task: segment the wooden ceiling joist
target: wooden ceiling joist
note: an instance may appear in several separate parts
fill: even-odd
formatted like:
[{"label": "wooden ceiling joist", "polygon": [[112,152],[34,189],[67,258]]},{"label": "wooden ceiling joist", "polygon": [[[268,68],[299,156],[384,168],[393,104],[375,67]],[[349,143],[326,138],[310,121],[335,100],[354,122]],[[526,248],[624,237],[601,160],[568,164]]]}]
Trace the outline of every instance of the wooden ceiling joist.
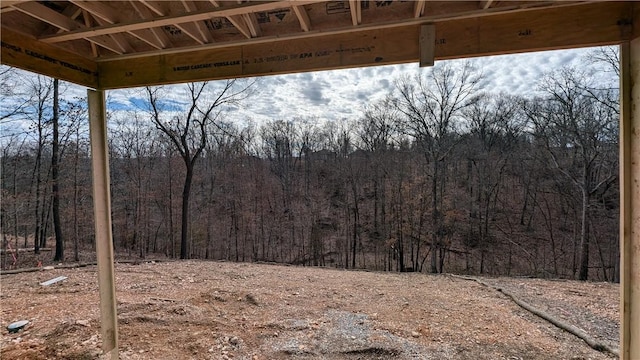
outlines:
[{"label": "wooden ceiling joist", "polygon": [[203,45],[206,43],[195,24],[195,23],[191,22],[187,22],[185,23],[177,23],[173,25],[177,27],[177,28],[189,37],[198,43],[198,44]]},{"label": "wooden ceiling joist", "polygon": [[[213,41],[212,35],[205,24],[201,21],[195,21],[194,24],[197,31],[204,43],[209,43]],[[194,12],[198,10],[194,2],[190,0],[182,0],[182,4],[187,12]]]},{"label": "wooden ceiling joist", "polygon": [[24,2],[13,5],[14,8],[19,11],[56,27],[66,31],[71,31],[80,29],[80,25],[75,21],[64,15],[36,2]]},{"label": "wooden ceiling joist", "polygon": [[[86,36],[104,35],[121,32],[144,29],[151,27],[159,27],[198,21],[208,20],[214,17],[232,17],[237,18],[236,15],[240,15],[252,12],[263,12],[276,9],[289,8],[292,2],[298,5],[310,4],[319,2],[319,0],[300,0],[298,1],[254,2],[241,4],[237,6],[225,8],[219,8],[212,10],[202,10],[192,13],[173,15],[163,15],[162,17],[133,21],[90,29],[82,29],[61,34],[43,37],[40,40],[47,43],[55,43],[85,38]],[[156,13],[161,10],[160,5],[150,1],[143,2]]]},{"label": "wooden ceiling joist", "polygon": [[417,0],[414,5],[414,18],[418,18],[421,17],[424,11],[425,7],[425,0]]},{"label": "wooden ceiling joist", "polygon": [[233,25],[236,29],[242,33],[246,38],[252,38],[252,35],[242,15],[231,15],[226,17]]},{"label": "wooden ceiling joist", "polygon": [[3,26],[1,31],[2,37],[2,46],[0,56],[2,63],[71,82],[92,88],[98,88],[98,65],[96,62],[61,48],[40,42],[35,39],[7,28]]},{"label": "wooden ceiling joist", "polygon": [[91,13],[94,17],[99,18],[110,24],[113,24],[119,21],[118,17],[113,9],[100,2],[94,1],[86,1],[70,0],[69,2]]},{"label": "wooden ceiling joist", "polygon": [[[23,16],[38,27],[30,32],[36,44],[51,44],[97,63],[109,75],[101,78],[101,86],[106,88],[143,85],[146,78],[154,84],[231,76],[250,76],[277,73],[416,61],[420,58],[419,37],[423,24],[435,25],[435,49],[423,53],[433,53],[436,59],[496,54],[531,49],[540,50],[575,46],[586,38],[592,46],[613,43],[625,34],[634,34],[629,19],[638,7],[629,2],[594,1],[590,2],[451,2],[364,2],[356,0],[337,2],[315,0],[258,2],[230,0],[211,0],[207,2],[134,0],[118,3],[129,12],[122,12],[107,1],[73,0],[50,5],[32,1],[12,4],[18,11],[3,15],[3,30],[17,24],[16,19]],[[561,24],[564,30],[559,36],[549,24]],[[345,39],[360,39],[358,43],[345,43]],[[392,58],[388,54],[392,47],[398,53]],[[4,55],[14,50],[10,47],[2,50]],[[190,63],[188,59],[201,59],[201,63]],[[270,55],[265,57],[257,55],[262,51]],[[398,42],[404,47],[395,49]],[[460,35],[474,33],[473,37]]]},{"label": "wooden ceiling joist", "polygon": [[165,16],[166,14],[165,4],[164,3],[160,1],[146,0],[138,0],[142,3],[155,13],[156,15],[161,16]]},{"label": "wooden ceiling joist", "polygon": [[[65,8],[62,13],[63,15],[68,17],[72,20],[76,21],[77,18],[82,14],[84,10],[74,5],[71,4]],[[66,30],[61,29],[57,29],[57,33],[61,33],[65,31]],[[85,21],[85,26],[90,27],[90,25],[87,25]]]},{"label": "wooden ceiling joist", "polygon": [[485,1],[480,1],[479,8],[484,10],[489,9],[494,1],[495,0],[483,0]]},{"label": "wooden ceiling joist", "polygon": [[[93,1],[94,2],[84,1],[72,0],[71,3],[88,12],[92,15],[96,23],[102,26],[109,24],[114,24],[120,20],[116,12],[111,8],[102,3]],[[113,43],[117,46],[119,53],[131,53],[135,51],[127,38],[120,33],[107,35],[113,40],[113,42],[108,49],[115,52],[113,49]],[[144,34],[144,30],[139,30],[135,32],[130,31],[129,34],[142,39],[141,40],[145,41],[146,36],[142,35],[138,36],[137,33]],[[153,46],[159,49],[160,47]]]},{"label": "wooden ceiling joist", "polygon": [[118,44],[114,39],[109,36],[101,36],[99,37],[87,37],[86,40],[94,44],[104,48],[113,52],[119,55],[123,55],[125,52],[121,44]]},{"label": "wooden ceiling joist", "polygon": [[[85,25],[85,26],[90,27],[91,25],[91,21],[89,13],[85,10],[82,10],[83,17]],[[92,42],[90,42],[90,44],[91,52],[94,57],[98,57],[98,53],[97,46]]]},{"label": "wooden ceiling joist", "polygon": [[146,30],[139,30],[127,32],[131,35],[137,38],[152,47],[159,50],[164,48],[164,45],[160,42],[158,38],[150,28]]},{"label": "wooden ceiling joist", "polygon": [[361,7],[361,0],[349,0],[350,11],[351,15],[352,21],[353,26],[357,26],[362,22]]},{"label": "wooden ceiling joist", "polygon": [[311,23],[307,12],[303,6],[294,5],[292,8],[295,13],[298,20],[300,24],[300,26],[303,31],[307,32],[311,30]]},{"label": "wooden ceiling joist", "polygon": [[[152,27],[148,29],[155,38],[161,49],[163,49],[171,46],[171,43],[167,35],[160,28]],[[135,0],[130,0],[130,3],[136,12],[139,17],[144,18],[153,18],[152,10],[148,7]],[[139,31],[145,31],[144,30]]]},{"label": "wooden ceiling joist", "polygon": [[249,14],[244,14],[242,15],[247,26],[250,32],[252,38],[254,38],[258,37],[262,35],[262,32],[259,25],[255,14],[253,13],[247,13]]},{"label": "wooden ceiling joist", "polygon": [[[135,59],[112,60],[100,63],[100,84],[105,88],[127,87],[234,77],[240,77],[363,66],[417,62],[420,57],[420,46],[421,24],[416,23],[409,26],[372,29],[355,32],[346,32],[324,36],[321,41],[310,42],[307,37],[272,43],[261,37],[262,42],[181,53],[169,53],[159,56]],[[434,45],[433,57],[438,60],[528,51],[538,51],[576,46],[580,44],[602,45],[620,42],[620,29],[616,22],[629,4],[594,3],[582,7],[578,18],[561,8],[527,12],[518,12],[480,18],[456,19],[435,23],[435,39],[439,40]],[[551,28],[544,24],[548,20],[562,24],[565,31],[561,37]],[[522,36],[521,28],[530,29],[535,36]],[[476,32],[475,37],[460,37],[459,33],[466,33],[472,30]],[[291,58],[289,54],[309,54],[309,56]]]},{"label": "wooden ceiling joist", "polygon": [[2,0],[0,3],[0,12],[3,13],[7,12],[16,11],[17,9],[13,6],[27,1],[29,0]]},{"label": "wooden ceiling joist", "polygon": [[[60,29],[67,31],[84,28],[79,23],[41,4],[33,2],[26,2],[15,5],[16,9],[31,16],[41,20]],[[126,47],[109,37],[103,36],[88,36],[82,38],[94,44],[102,47],[120,55],[124,54]]]}]

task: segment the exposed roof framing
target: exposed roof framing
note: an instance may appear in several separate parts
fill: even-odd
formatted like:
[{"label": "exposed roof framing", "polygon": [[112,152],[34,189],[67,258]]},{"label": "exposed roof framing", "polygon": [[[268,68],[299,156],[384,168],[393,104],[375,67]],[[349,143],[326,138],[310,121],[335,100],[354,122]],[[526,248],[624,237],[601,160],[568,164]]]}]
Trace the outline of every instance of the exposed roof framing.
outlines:
[{"label": "exposed roof framing", "polygon": [[296,15],[299,21],[301,29],[306,32],[310,31],[311,29],[311,23],[307,12],[303,6],[294,5],[292,8]]},{"label": "exposed roof framing", "polygon": [[349,0],[349,4],[352,21],[353,25],[355,26],[359,25],[362,21],[362,14],[361,1],[359,0]]},{"label": "exposed roof framing", "polygon": [[24,2],[13,5],[13,8],[25,14],[66,31],[76,30],[82,27],[73,19],[66,16],[62,13],[57,12],[37,2]]},{"label": "exposed roof framing", "polygon": [[[58,6],[48,6],[44,3],[35,1],[2,1],[3,18],[19,18],[15,11],[52,26],[56,31],[33,32],[28,29],[19,29],[40,41],[65,47],[66,43],[82,40],[99,46],[110,51],[95,53],[90,46],[73,46],[72,51],[89,58],[107,58],[122,55],[139,55],[153,50],[190,48],[216,43],[230,44],[249,39],[257,39],[277,33],[279,37],[311,32],[314,23],[313,31],[324,32],[363,26],[370,27],[387,26],[391,23],[398,24],[417,18],[434,21],[445,20],[453,17],[486,16],[505,11],[513,11],[566,5],[571,2],[513,1],[497,3],[491,1],[441,2],[420,0],[413,2],[373,1],[352,0],[344,1],[301,0],[269,1],[230,1],[220,0],[198,1],[187,0],[173,1],[87,1],[73,0],[68,2],[54,1],[49,3]],[[350,26],[343,22],[340,9],[344,9],[350,16]],[[88,22],[81,10],[87,11],[94,20]],[[290,13],[300,26],[291,27]]]},{"label": "exposed roof framing", "polygon": [[[167,34],[161,29],[157,27],[151,27],[147,29],[152,33],[155,38],[158,44],[160,49],[166,48],[171,46],[171,43]],[[131,0],[130,4],[140,18],[149,18],[153,17],[151,9],[146,4],[137,1]]]},{"label": "exposed roof framing", "polygon": [[479,7],[482,9],[486,9],[485,10],[491,7],[491,6],[494,1],[495,0],[483,0],[485,1],[480,1]]},{"label": "exposed roof framing", "polygon": [[425,0],[417,0],[416,2],[415,0],[414,11],[414,17],[417,18],[421,16],[423,14],[425,6]]},{"label": "exposed roof framing", "polygon": [[[78,0],[59,1],[7,0],[1,2],[2,62],[36,71],[36,63],[43,61],[68,68],[51,70],[52,74],[65,73],[70,69],[80,68],[73,81],[104,88],[274,73],[417,61],[425,54],[433,54],[438,59],[618,43],[640,26],[632,26],[639,7],[632,1],[464,1],[280,0],[262,1],[240,0],[148,0],[102,1]],[[421,25],[435,25],[435,35],[421,36]],[[421,48],[420,41],[427,38],[436,43]],[[76,59],[69,66],[57,60]]]}]

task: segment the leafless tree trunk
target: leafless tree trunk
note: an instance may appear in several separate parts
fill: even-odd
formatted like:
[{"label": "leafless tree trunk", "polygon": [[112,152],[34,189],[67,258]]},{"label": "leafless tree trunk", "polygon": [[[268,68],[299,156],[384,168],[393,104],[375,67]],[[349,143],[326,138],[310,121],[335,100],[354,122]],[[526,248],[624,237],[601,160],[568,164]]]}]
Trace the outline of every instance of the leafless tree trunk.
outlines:
[{"label": "leafless tree trunk", "polygon": [[59,79],[53,79],[53,114],[52,121],[53,125],[52,154],[51,166],[52,172],[52,200],[54,228],[56,243],[56,247],[54,261],[64,261],[64,242],[61,225],[60,214],[59,171]]},{"label": "leafless tree trunk", "polygon": [[581,280],[588,280],[590,242],[589,225],[591,197],[617,178],[617,166],[607,162],[612,158],[609,154],[617,149],[616,135],[617,131],[616,112],[602,101],[594,101],[593,97],[598,91],[585,91],[586,88],[595,89],[588,82],[585,76],[574,69],[566,68],[554,73],[547,74],[540,88],[548,95],[548,99],[540,99],[527,103],[527,114],[535,125],[535,135],[544,146],[549,159],[550,166],[574,185],[581,196],[579,262],[577,278]]},{"label": "leafless tree trunk", "polygon": [[[195,164],[206,146],[209,132],[217,119],[221,116],[222,108],[226,105],[236,104],[245,99],[250,95],[251,84],[238,88],[236,79],[225,82],[216,92],[215,96],[209,93],[210,87],[207,82],[199,83],[191,83],[187,85],[188,103],[185,116],[167,118],[163,114],[166,107],[158,88],[146,88],[152,119],[157,129],[167,136],[171,143],[179,153],[185,165],[185,174],[182,192],[180,258],[185,259],[190,258],[189,239],[189,202],[193,180]],[[211,100],[205,100],[211,96]]]},{"label": "leafless tree trunk", "polygon": [[446,164],[446,160],[457,141],[456,134],[458,130],[454,122],[464,109],[474,102],[474,97],[481,77],[469,62],[457,68],[446,63],[432,68],[425,77],[416,76],[415,80],[407,77],[399,79],[396,83],[397,97],[392,101],[396,108],[402,115],[400,127],[405,133],[413,137],[423,153],[431,171],[431,214],[432,224],[431,263],[431,272],[435,273],[443,270],[438,268],[438,258],[443,250],[443,243],[444,223],[445,217],[443,209],[444,179]]}]

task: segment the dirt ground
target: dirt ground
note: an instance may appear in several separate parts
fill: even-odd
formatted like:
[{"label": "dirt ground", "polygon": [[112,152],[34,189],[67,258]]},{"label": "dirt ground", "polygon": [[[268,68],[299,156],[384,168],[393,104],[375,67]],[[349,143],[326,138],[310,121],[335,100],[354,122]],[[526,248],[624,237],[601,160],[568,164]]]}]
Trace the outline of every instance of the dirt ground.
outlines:
[{"label": "dirt ground", "polygon": [[[224,262],[184,261],[138,264],[116,264],[120,351],[121,359],[390,359],[612,359],[610,355],[593,350],[582,341],[521,308],[499,292],[474,282],[443,275],[438,276],[413,273],[383,273]],[[73,269],[59,269],[1,276],[1,359],[98,359],[101,353],[96,266]],[[617,337],[618,286],[612,284],[496,278],[483,280],[504,287],[522,299],[559,316],[597,338],[615,344]],[[22,319],[31,321],[23,331],[10,335],[5,327],[10,323]],[[50,286],[40,286],[40,282],[66,275],[66,280]]]}]

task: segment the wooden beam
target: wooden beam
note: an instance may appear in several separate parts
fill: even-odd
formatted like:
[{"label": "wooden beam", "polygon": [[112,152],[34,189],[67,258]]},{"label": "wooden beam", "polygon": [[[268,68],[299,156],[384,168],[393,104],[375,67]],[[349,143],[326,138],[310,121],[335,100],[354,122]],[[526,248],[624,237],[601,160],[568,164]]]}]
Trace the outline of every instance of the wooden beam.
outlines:
[{"label": "wooden beam", "polygon": [[[137,58],[172,53],[189,52],[195,50],[201,50],[235,46],[238,45],[246,45],[252,43],[256,44],[265,42],[284,41],[301,38],[321,37],[357,31],[366,31],[376,29],[386,29],[441,22],[482,17],[490,17],[498,15],[497,13],[472,11],[474,12],[465,11],[461,13],[454,13],[445,18],[440,17],[443,15],[431,15],[422,17],[417,19],[411,18],[401,21],[394,21],[382,23],[376,23],[358,26],[359,27],[348,26],[331,30],[320,30],[283,35],[237,40],[233,40],[199,46],[184,46],[158,51],[149,51],[132,54],[122,55],[107,55],[95,60],[99,61],[97,62],[128,58]],[[519,5],[511,8],[500,13],[500,15],[505,15],[536,10],[539,15],[539,11],[551,10],[547,8],[539,6],[533,8],[529,5]],[[571,3],[567,2],[554,6],[554,9],[569,7],[575,9],[576,3]],[[588,3],[580,3],[580,5],[585,5]]]},{"label": "wooden beam", "polygon": [[128,33],[133,36],[153,47],[160,50],[164,48],[164,45],[159,39],[153,31],[155,29],[150,29],[146,30],[142,30],[130,31]]},{"label": "wooden beam", "polygon": [[125,52],[120,44],[119,44],[109,36],[91,37],[87,37],[86,40],[94,44],[104,48],[113,52],[120,55],[124,54]]},{"label": "wooden beam", "polygon": [[[620,112],[619,135],[619,187],[620,205],[619,236],[620,258],[620,360],[631,360],[640,358],[640,295],[640,156],[640,90],[640,33],[631,33],[629,39],[621,43],[619,48],[620,56]],[[639,7],[634,3],[634,13],[631,24],[635,29],[640,20]],[[625,31],[621,31],[625,37]]]},{"label": "wooden beam", "polygon": [[[445,43],[440,46],[442,50],[449,49],[448,41],[455,36],[460,37],[460,33],[456,34],[452,31],[463,31],[467,34],[475,34],[469,38],[461,40],[460,46],[468,46],[468,53],[478,52],[476,56],[568,48],[576,46],[597,46],[607,44],[618,44],[621,40],[621,28],[617,23],[631,13],[631,7],[629,3],[617,3],[604,2],[587,4],[573,7],[571,12],[561,7],[537,10],[533,10],[529,13],[516,13],[479,18],[475,21],[471,19],[450,24],[452,29],[442,33],[438,32],[437,41],[444,39]],[[458,51],[451,49],[450,56],[448,51],[437,51],[438,58],[452,59]],[[584,21],[595,21],[591,25]],[[477,30],[472,29],[477,25]]]},{"label": "wooden beam", "polygon": [[184,33],[195,41],[199,44],[203,45],[205,42],[201,37],[201,36],[197,27],[194,22],[185,22],[187,23],[173,24],[178,28]]},{"label": "wooden beam", "polygon": [[[29,2],[16,5],[14,6],[20,11],[66,31],[77,29],[84,29],[81,25],[75,21],[40,4],[35,2]],[[110,38],[102,36],[92,36],[89,34],[84,39],[120,55],[131,51],[125,51],[122,44]]]},{"label": "wooden beam", "polygon": [[252,37],[251,32],[246,24],[242,15],[230,15],[232,16],[227,16],[227,18],[245,37],[250,38]]},{"label": "wooden beam", "polygon": [[[90,36],[103,35],[134,30],[145,29],[151,27],[159,27],[190,22],[208,20],[214,17],[226,17],[240,15],[252,12],[263,12],[283,8],[288,8],[293,4],[298,5],[313,4],[322,0],[286,0],[288,1],[264,2],[251,2],[233,7],[220,8],[213,10],[205,10],[187,14],[182,14],[150,19],[140,20],[96,28],[79,30],[40,38],[42,42],[53,43],[80,39]],[[158,6],[154,6],[151,10],[158,9]],[[143,2],[149,6],[150,1]]]},{"label": "wooden beam", "polygon": [[420,51],[419,66],[422,67],[433,66],[435,58],[435,51],[436,29],[435,25],[432,24],[428,25],[422,25],[420,29],[419,50]]},{"label": "wooden beam", "polygon": [[[171,46],[171,42],[165,32],[160,29],[156,28],[149,28],[149,30],[154,36],[157,40],[159,44],[163,49]],[[133,7],[136,12],[140,17],[144,19],[148,19],[153,18],[152,11],[148,7],[144,5],[139,3],[138,1],[130,0],[130,3]]]},{"label": "wooden beam", "polygon": [[[255,42],[233,46],[213,46],[209,49],[187,52],[166,52],[162,55],[118,60],[100,61],[100,84],[106,88],[125,87],[250,76],[364,66],[417,62],[420,57],[419,41],[421,24],[407,26],[347,32],[320,37],[310,36],[291,39],[284,37],[261,37]],[[621,17],[628,13],[631,5],[627,3],[607,3],[583,4],[570,13],[563,8],[543,9],[477,18],[436,22],[435,55],[436,60],[577,47],[615,44],[621,42],[621,31],[617,24]],[[559,35],[552,24],[563,27],[563,32]]]},{"label": "wooden beam", "polygon": [[29,1],[31,0],[3,0],[1,3],[2,8],[7,7],[13,6],[15,5]]},{"label": "wooden beam", "polygon": [[[90,41],[95,41],[99,40],[98,45],[104,44],[100,46],[106,47],[110,50],[120,54],[129,53],[133,53],[134,49],[133,48],[126,37],[121,33],[116,33],[94,38],[86,38]],[[99,17],[93,16],[94,20],[100,25],[104,25],[108,22]]]},{"label": "wooden beam", "polygon": [[349,0],[349,3],[353,26],[358,26],[361,22],[361,1],[359,0]]},{"label": "wooden beam", "polygon": [[69,31],[80,29],[81,26],[75,21],[37,2],[23,2],[12,6],[17,10],[42,21],[64,30]]},{"label": "wooden beam", "polygon": [[97,18],[99,18],[103,20],[109,24],[113,24],[118,22],[119,18],[118,14],[111,8],[105,5],[104,3],[96,1],[88,1],[70,0],[71,3],[89,12]]},{"label": "wooden beam", "polygon": [[0,4],[0,12],[4,13],[6,12],[15,11],[18,10],[12,6],[17,4],[25,2],[30,0],[3,0]]},{"label": "wooden beam", "polygon": [[[198,32],[200,34],[201,38],[205,43],[209,43],[213,41],[211,33],[205,24],[200,21],[196,21],[198,22],[194,22]],[[193,12],[197,11],[197,8],[194,2],[190,0],[182,0],[182,3],[186,11]]]},{"label": "wooden beam", "polygon": [[421,17],[424,11],[425,7],[425,0],[419,0],[415,2],[414,7],[414,18],[418,18]]},{"label": "wooden beam", "polygon": [[88,90],[92,175],[96,249],[100,303],[100,318],[102,341],[102,348],[108,359],[118,360],[118,340],[117,307],[115,288],[115,280],[111,212],[109,164],[109,158],[107,136],[106,109],[104,91]]},{"label": "wooden beam", "polygon": [[[156,25],[157,27],[171,25],[177,27],[182,32],[195,41],[199,44],[203,45],[206,42],[198,35],[199,31],[196,26],[188,22],[180,23],[182,24],[174,22],[160,25]],[[163,3],[158,1],[142,0],[141,2],[149,9],[159,16],[163,16],[167,15],[168,11]],[[147,21],[154,17],[150,16],[145,16],[142,21]],[[134,31],[130,29],[126,31]],[[140,8],[138,12],[141,12]]]},{"label": "wooden beam", "polygon": [[[142,3],[148,8],[158,15],[163,16],[167,15],[167,11],[164,3],[160,1],[144,0],[138,0]],[[171,24],[167,24],[165,25],[169,25]]]},{"label": "wooden beam", "polygon": [[[69,17],[72,20],[76,21],[76,20],[79,16],[79,15],[83,13],[83,9],[80,8],[72,4],[70,4],[63,10],[62,15]],[[56,33],[62,33],[66,31],[62,29],[58,29]]]},{"label": "wooden beam", "polygon": [[[119,20],[119,16],[110,8],[99,2],[92,2],[71,0],[71,2],[75,5],[91,14],[98,25],[102,26],[115,23]],[[119,54],[130,53],[134,52],[134,50],[127,38],[126,38],[120,33],[112,34],[94,39],[86,39],[94,43],[95,43]],[[133,32],[128,32],[133,35],[136,36]],[[141,33],[144,30],[140,30]]]},{"label": "wooden beam", "polygon": [[489,9],[494,1],[495,0],[484,0],[479,2],[479,8],[484,10]]},{"label": "wooden beam", "polygon": [[[417,26],[427,23],[446,24],[452,24],[458,22],[457,20],[466,20],[460,24],[467,24],[471,21],[490,20],[495,17],[516,16],[523,19],[530,11],[537,16],[544,17],[548,11],[555,14],[564,10],[566,13],[565,4],[552,8],[524,9],[520,8],[506,13],[479,17],[477,12],[472,17],[468,14],[456,14],[450,18],[440,20],[426,16],[419,19],[413,19],[400,22],[393,22],[381,24],[362,25],[357,27],[349,26],[332,30],[302,32],[289,35],[267,36],[256,38],[208,44],[204,46],[172,48],[161,51],[152,51],[141,53],[122,55],[107,55],[95,60],[99,62],[106,62],[115,60],[141,58],[161,55],[190,52],[196,50],[210,50],[222,48],[274,42],[288,41],[299,39],[323,38],[328,36],[363,31],[368,31],[380,29],[390,29]],[[585,12],[591,12],[592,7],[601,8],[609,15],[616,11],[622,12],[610,21],[621,21],[631,6],[629,3],[617,3],[612,7],[608,7],[601,3],[582,4],[578,6],[571,6],[572,14],[581,14]],[[579,35],[568,37],[574,42],[566,47],[575,47],[579,41]],[[589,27],[596,27],[603,22],[599,20]],[[447,39],[437,39],[443,43],[439,45],[444,47]],[[547,49],[562,48],[554,44]],[[625,39],[618,34],[617,39]],[[526,36],[518,36],[522,38],[531,38]],[[609,26],[617,26],[612,24],[605,24]],[[473,29],[467,29],[470,33]],[[419,35],[419,30],[415,31]]]},{"label": "wooden beam", "polygon": [[[91,25],[91,19],[89,14],[86,10],[82,10],[83,17],[85,25],[85,26],[90,27]],[[95,57],[99,56],[98,55],[98,53],[97,46],[92,42],[90,42],[90,46],[92,51],[92,55]]]},{"label": "wooden beam", "polygon": [[262,32],[256,17],[254,13],[251,13],[247,14],[243,14],[242,16],[250,32],[252,38],[260,37],[262,34]]},{"label": "wooden beam", "polygon": [[292,8],[298,19],[302,30],[306,32],[310,31],[311,29],[311,23],[307,12],[304,7],[305,6],[301,6],[293,5]]},{"label": "wooden beam", "polygon": [[97,64],[93,61],[62,49],[46,44],[41,43],[32,38],[15,32],[3,26],[0,32],[2,45],[0,60],[4,64],[82,85],[93,88],[98,88]]}]

